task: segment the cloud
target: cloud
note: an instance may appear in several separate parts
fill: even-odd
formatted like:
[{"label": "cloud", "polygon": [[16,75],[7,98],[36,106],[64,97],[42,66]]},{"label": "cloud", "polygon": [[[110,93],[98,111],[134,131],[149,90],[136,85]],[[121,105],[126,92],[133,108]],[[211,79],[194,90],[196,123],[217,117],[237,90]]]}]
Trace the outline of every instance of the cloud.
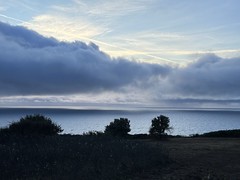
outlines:
[{"label": "cloud", "polygon": [[[156,31],[141,31],[143,32],[131,33],[124,35],[119,35],[111,38],[109,41],[114,43],[117,47],[125,47],[121,48],[108,47],[105,51],[111,54],[116,55],[120,55],[131,58],[135,58],[139,60],[141,59],[146,62],[157,62],[161,61],[170,64],[185,64],[187,59],[182,58],[178,58],[181,51],[171,50],[171,46],[181,41],[186,41],[187,38],[179,34],[169,33],[163,33]],[[167,41],[169,44],[165,44]]]},{"label": "cloud", "polygon": [[28,22],[21,20],[20,19],[11,17],[4,14],[1,14],[0,12],[0,18],[1,18],[14,21],[15,22],[21,23],[28,24]]},{"label": "cloud", "polygon": [[176,69],[169,74],[166,80],[162,84],[163,88],[159,90],[159,91],[167,96],[171,99],[177,99],[181,100],[186,99],[193,101],[194,98],[196,102],[197,101],[202,101],[215,100],[213,101],[239,100],[240,96],[240,58],[222,58],[217,56],[213,54],[206,54],[201,58],[185,67]]},{"label": "cloud", "polygon": [[121,16],[136,12],[142,10],[146,9],[149,3],[149,1],[144,0],[134,1],[123,0],[120,4],[119,1],[116,0],[108,1],[101,0],[94,3],[89,2],[85,3],[79,0],[74,0],[74,1],[76,4],[78,9],[84,10],[90,15],[95,16],[99,16],[107,18],[108,17],[117,16]]},{"label": "cloud", "polygon": [[23,25],[40,33],[48,37],[53,36],[59,40],[67,41],[82,40],[89,39],[102,34],[108,31],[108,28],[100,26],[100,25],[96,26],[83,18],[76,18],[72,17],[70,18],[65,16],[59,15],[54,15],[46,14],[44,15],[40,15],[33,18],[30,22],[24,23],[23,24]]},{"label": "cloud", "polygon": [[47,38],[35,32],[19,26],[11,26],[4,23],[0,23],[0,65],[0,96],[19,95],[48,95],[69,94],[86,93],[91,92],[116,91],[127,86],[138,86],[153,79],[165,76],[169,71],[171,67],[162,66],[154,64],[140,63],[120,58],[113,59],[106,54],[99,50],[98,46],[92,43],[88,44],[78,41],[71,43],[61,42],[53,38]]},{"label": "cloud", "polygon": [[56,104],[61,101],[61,103],[72,102],[76,105],[78,102],[119,103],[132,103],[157,104],[175,106],[194,104],[240,104],[240,58],[225,58],[217,56],[213,54],[205,54],[200,58],[184,66],[175,66],[171,67],[166,65],[142,63],[122,58],[112,58],[105,53],[101,51],[97,45],[92,43],[88,44],[79,41],[73,42],[62,42],[53,38],[47,38],[33,31],[20,26],[12,26],[0,22],[0,94],[2,102],[13,102],[15,97],[20,103],[22,98],[26,102],[35,101],[42,103],[54,102]]},{"label": "cloud", "polygon": [[25,28],[21,26],[11,26],[0,22],[0,30],[1,36],[0,36],[2,41],[9,41],[9,43],[5,42],[7,44],[2,44],[3,48],[9,48],[9,45],[17,46],[21,46],[23,48],[41,48],[49,46],[57,46],[59,43],[56,39],[52,38],[46,38],[43,36],[34,31],[30,30],[28,30]]}]

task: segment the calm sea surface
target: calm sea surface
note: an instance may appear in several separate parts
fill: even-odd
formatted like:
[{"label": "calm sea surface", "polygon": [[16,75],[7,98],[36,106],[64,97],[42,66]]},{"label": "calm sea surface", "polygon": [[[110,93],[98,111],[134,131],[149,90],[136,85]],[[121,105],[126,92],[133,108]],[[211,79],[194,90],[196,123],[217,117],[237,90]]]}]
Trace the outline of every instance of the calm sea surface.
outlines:
[{"label": "calm sea surface", "polygon": [[14,121],[18,121],[22,116],[29,114],[42,114],[51,118],[55,122],[61,125],[64,130],[63,134],[64,133],[79,134],[93,130],[103,131],[108,124],[116,118],[124,117],[130,119],[131,129],[131,134],[140,133],[148,133],[149,128],[151,124],[151,120],[155,117],[161,114],[170,117],[170,124],[173,128],[171,134],[176,135],[189,135],[199,133],[203,133],[211,131],[230,129],[240,129],[240,111],[235,109],[235,110],[214,109],[196,110],[167,110],[163,109],[159,110],[112,110],[84,110],[68,109],[24,108],[0,108],[0,127],[6,126],[10,123]]}]

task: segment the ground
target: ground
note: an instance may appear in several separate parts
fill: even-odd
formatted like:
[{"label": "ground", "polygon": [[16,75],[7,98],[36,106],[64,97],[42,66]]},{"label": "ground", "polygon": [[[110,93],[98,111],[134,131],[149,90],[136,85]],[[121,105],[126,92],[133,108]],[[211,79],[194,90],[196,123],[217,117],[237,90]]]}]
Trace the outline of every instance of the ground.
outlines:
[{"label": "ground", "polygon": [[172,159],[172,163],[161,171],[160,173],[153,174],[147,179],[240,179],[240,138],[173,138],[163,141],[148,141],[152,145],[162,145],[169,153],[170,158]]},{"label": "ground", "polygon": [[172,179],[194,180],[197,179],[219,179],[234,180],[240,179],[240,138],[226,138],[194,137],[171,137],[163,139],[151,139],[145,136],[132,137],[130,139],[105,136],[100,135],[86,136],[60,135],[62,136],[3,136],[0,139],[0,179],[84,179],[88,180],[93,179],[120,179],[143,180]]}]

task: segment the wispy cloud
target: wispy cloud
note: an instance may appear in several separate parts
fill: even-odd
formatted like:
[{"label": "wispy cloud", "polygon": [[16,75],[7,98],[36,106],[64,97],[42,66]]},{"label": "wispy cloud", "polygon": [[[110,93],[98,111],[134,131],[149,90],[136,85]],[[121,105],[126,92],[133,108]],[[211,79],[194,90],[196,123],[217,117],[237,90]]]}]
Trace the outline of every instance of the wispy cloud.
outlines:
[{"label": "wispy cloud", "polygon": [[193,58],[199,58],[203,54],[213,53],[220,56],[225,57],[235,57],[240,55],[239,49],[237,46],[235,49],[231,46],[227,46],[228,41],[223,37],[218,36],[214,37],[207,33],[220,29],[220,27],[207,31],[203,31],[190,34],[187,33],[171,32],[156,30],[151,30],[139,32],[128,34],[123,34],[118,36],[111,39],[111,41],[116,42],[117,46],[124,47],[127,49],[132,49],[132,52],[123,51],[119,51],[112,49],[105,51],[107,52],[119,55],[120,53],[124,56],[141,58],[138,56],[147,54],[150,56],[141,57],[145,61],[150,61],[145,57],[150,57],[153,61],[159,59],[154,57],[159,57],[169,59],[181,64],[181,61],[184,65],[184,63],[189,62],[193,60]]},{"label": "wispy cloud", "polygon": [[19,23],[28,24],[28,25],[31,24],[26,21],[16,18],[12,17],[2,14],[0,14],[0,17],[11,20],[15,21]]},{"label": "wispy cloud", "polygon": [[40,12],[37,7],[39,5],[33,1],[23,0],[22,1],[14,0],[15,1],[11,3],[14,3],[18,6],[25,9],[25,10],[30,11],[28,10],[35,12]]},{"label": "wispy cloud", "polygon": [[[95,37],[103,34],[111,30],[104,27],[96,27],[92,24],[84,20],[76,19],[69,19],[65,17],[50,15],[42,15],[34,17],[32,21],[28,22],[15,18],[0,14],[0,16],[9,19],[16,21],[23,25],[40,33],[48,37],[53,37],[65,41],[72,41],[81,40],[96,43],[103,46],[101,46],[104,51],[109,53],[113,56],[118,57],[118,56],[125,57],[131,57],[136,60],[137,55],[141,55],[147,58],[142,59],[144,62],[148,57],[148,62],[156,63],[160,61],[160,63],[163,62],[177,65],[183,63],[172,59],[162,57],[158,55],[150,54],[143,50],[135,49],[131,44],[127,44],[129,41],[126,41],[122,38],[121,41],[125,41],[123,46],[118,39],[118,42],[114,41],[116,43],[110,43],[99,40]],[[138,46],[142,43],[138,42]],[[115,49],[112,52],[111,49]],[[140,58],[137,60],[142,60]],[[134,40],[137,41],[137,39]]]},{"label": "wispy cloud", "polygon": [[124,0],[119,3],[120,2],[116,0],[108,1],[103,0],[97,1],[94,3],[84,2],[80,0],[74,0],[74,1],[78,6],[80,9],[84,9],[88,14],[96,16],[103,16],[107,17],[118,16],[126,15],[130,13],[132,13],[145,9],[147,5],[150,1],[143,0],[137,1],[132,1]]},{"label": "wispy cloud", "polygon": [[180,40],[182,41],[187,39],[188,37],[184,35],[176,33],[165,32],[161,32],[159,29],[159,31],[155,30],[156,31],[152,30],[153,31],[149,30],[147,30],[149,31],[138,32],[134,35],[129,36],[132,37],[134,37],[134,39],[141,39],[151,41],[180,41]]},{"label": "wispy cloud", "polygon": [[[159,2],[155,0],[148,1],[144,0],[136,1],[129,1],[125,0],[120,3],[116,0],[112,1],[90,1],[74,0],[65,5],[55,4],[49,7],[48,11],[44,14],[33,17],[32,21],[28,22],[27,27],[35,30],[46,36],[52,36],[58,39],[68,41],[81,40],[89,42],[90,41],[101,45],[101,49],[115,57],[120,56],[127,57],[131,59],[136,59],[140,61],[179,64],[185,64],[192,60],[193,56],[196,57],[200,54],[212,52],[219,55],[231,57],[239,53],[237,52],[223,51],[229,49],[235,50],[224,45],[225,41],[217,36],[211,34],[227,28],[227,25],[210,26],[198,29],[185,29],[185,32],[177,30],[180,24],[193,20],[186,15],[182,16],[185,9],[184,5],[180,3],[175,3],[174,8],[181,8],[179,13],[174,12],[174,16],[180,16],[173,21],[177,23],[169,22],[164,22],[161,27],[155,28],[137,29],[133,32],[129,34],[128,29],[122,30],[121,25],[117,23],[119,18],[125,16],[127,18],[131,15],[147,11],[155,6],[159,7],[162,13],[156,11],[156,19],[160,18],[161,23],[164,17],[168,18],[173,16],[163,14],[167,8],[171,13],[174,10],[169,7],[170,3]],[[141,27],[142,23],[137,25]],[[238,25],[233,23],[232,26]],[[198,17],[198,13],[194,14]],[[175,33],[172,29],[176,29]]]},{"label": "wispy cloud", "polygon": [[34,17],[33,20],[27,23],[23,23],[23,26],[24,25],[31,29],[35,30],[40,33],[46,36],[53,36],[58,39],[60,40],[69,41],[81,40],[87,38],[94,38],[94,37],[102,34],[108,31],[109,30],[105,27],[95,26],[95,25],[87,21],[86,21],[82,18],[75,19],[73,18],[69,19],[69,18],[63,16],[53,15],[49,15],[45,14],[47,15],[42,15]]},{"label": "wispy cloud", "polygon": [[123,47],[120,49],[109,48],[103,49],[107,52],[116,56],[126,56],[130,58],[137,59],[142,59],[143,61],[150,62],[158,62],[160,63],[165,61],[165,62],[173,64],[184,64],[187,62],[186,59],[182,58],[182,59],[176,56],[171,58],[168,57],[172,57],[168,55],[177,55],[172,53],[171,54],[170,48],[171,50],[171,45],[168,44],[171,43],[175,44],[185,40],[188,38],[179,34],[173,33],[166,33],[155,31],[143,31],[145,32],[140,32],[129,34],[123,34],[116,37],[112,37],[109,41],[111,41],[115,43],[117,47]]}]

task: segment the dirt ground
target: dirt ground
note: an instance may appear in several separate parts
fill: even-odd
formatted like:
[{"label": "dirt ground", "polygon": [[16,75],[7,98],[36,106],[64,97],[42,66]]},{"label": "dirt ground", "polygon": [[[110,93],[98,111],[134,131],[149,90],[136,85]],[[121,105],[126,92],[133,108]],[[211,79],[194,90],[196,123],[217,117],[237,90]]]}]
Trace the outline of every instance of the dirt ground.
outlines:
[{"label": "dirt ground", "polygon": [[167,150],[172,161],[168,166],[164,168],[161,172],[154,174],[147,179],[218,179],[235,180],[240,179],[240,138],[172,138],[165,141],[159,141],[149,142],[153,145],[162,145]]}]

